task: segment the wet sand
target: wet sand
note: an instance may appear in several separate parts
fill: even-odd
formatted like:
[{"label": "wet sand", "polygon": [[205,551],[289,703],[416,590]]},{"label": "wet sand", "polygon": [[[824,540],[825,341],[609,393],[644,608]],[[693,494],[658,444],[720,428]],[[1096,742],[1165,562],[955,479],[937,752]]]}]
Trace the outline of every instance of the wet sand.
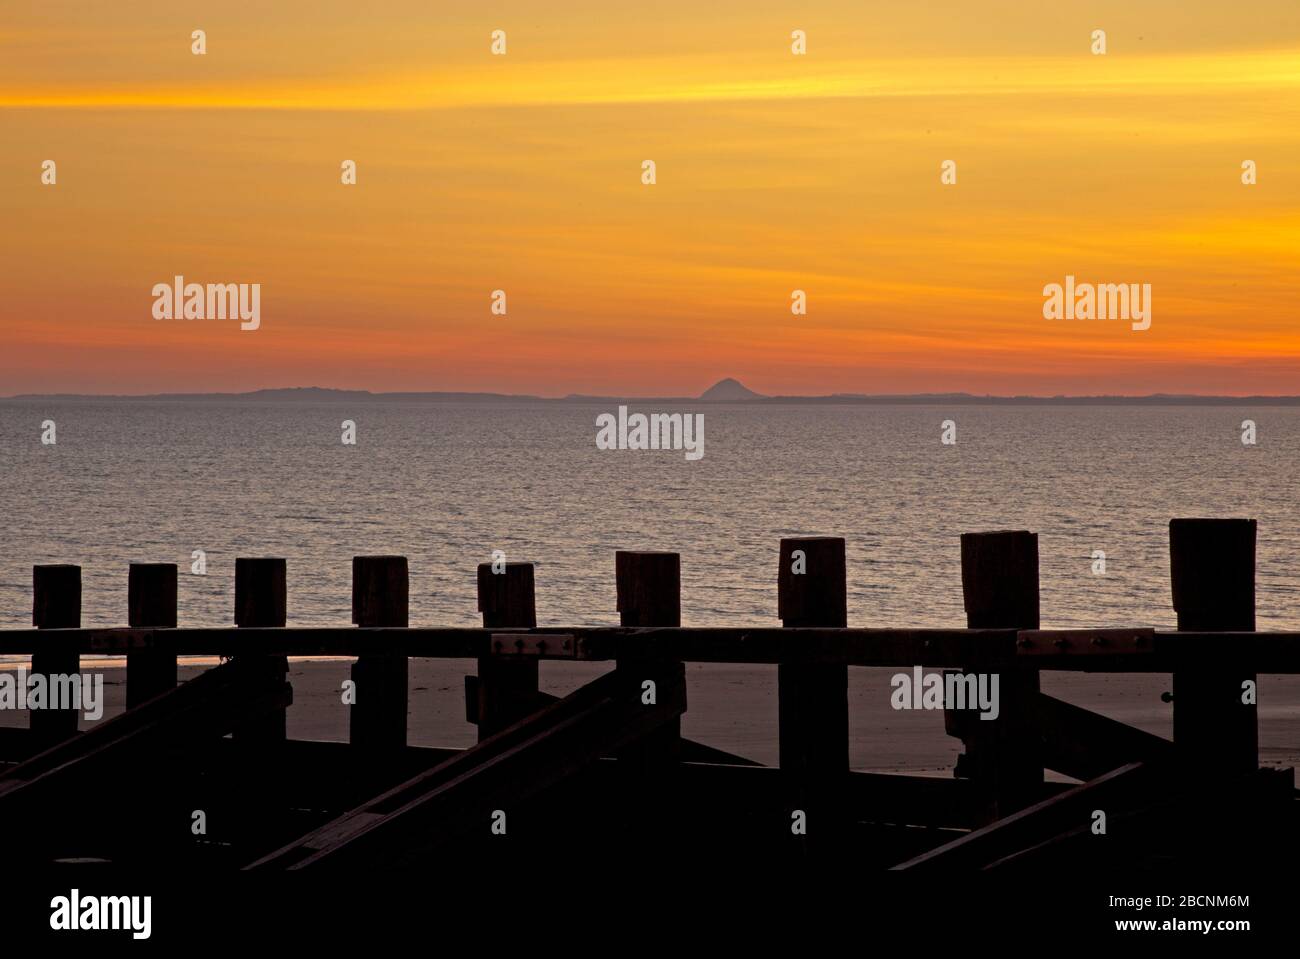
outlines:
[{"label": "wet sand", "polygon": [[[962,743],[944,734],[942,710],[894,710],[890,705],[892,669],[850,668],[850,761],[854,769],[949,776]],[[688,710],[681,723],[684,736],[765,764],[777,763],[777,694],[775,666],[687,664]],[[1160,694],[1172,688],[1167,674],[1095,674],[1043,672],[1042,689],[1047,693],[1166,738],[1172,735],[1172,705],[1161,701]],[[473,660],[411,659],[408,740],[413,745],[467,747],[475,742],[476,728],[465,720],[463,678],[476,672]],[[288,731],[291,738],[346,741],[348,734],[348,707],[341,702],[341,684],[349,677],[350,660],[291,662],[290,675],[295,700],[288,713]],[[1300,676],[1260,676],[1259,681],[1260,763],[1273,766],[1300,765]],[[541,666],[541,688],[561,696],[609,668],[603,664],[547,662]],[[106,719],[123,711],[125,672],[115,660],[84,667],[103,673]],[[0,709],[0,727],[26,726],[27,712]],[[181,664],[180,679],[186,680],[208,666]]]}]

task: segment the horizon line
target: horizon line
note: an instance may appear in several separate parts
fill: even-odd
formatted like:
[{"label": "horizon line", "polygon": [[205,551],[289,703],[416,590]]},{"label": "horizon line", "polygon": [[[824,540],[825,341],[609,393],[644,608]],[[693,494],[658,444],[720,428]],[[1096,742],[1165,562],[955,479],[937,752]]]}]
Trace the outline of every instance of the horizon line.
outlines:
[{"label": "horizon line", "polygon": [[1208,394],[1186,393],[1112,394],[977,394],[964,391],[896,393],[758,394],[731,380],[749,395],[735,397],[708,397],[716,385],[697,396],[662,394],[635,395],[570,393],[562,395],[517,394],[486,390],[402,390],[377,392],[372,390],[314,386],[268,387],[239,391],[129,393],[81,393],[77,392],[25,393],[0,396],[0,402],[51,400],[82,400],[137,401],[191,399],[248,399],[269,398],[263,394],[280,394],[273,399],[293,399],[292,394],[308,393],[343,398],[395,399],[487,399],[543,403],[628,401],[639,402],[671,400],[720,404],[767,404],[816,402],[879,403],[942,401],[1020,403],[1112,403],[1123,402],[1146,403],[1218,403],[1222,404],[1271,403],[1300,404],[1300,394]]}]

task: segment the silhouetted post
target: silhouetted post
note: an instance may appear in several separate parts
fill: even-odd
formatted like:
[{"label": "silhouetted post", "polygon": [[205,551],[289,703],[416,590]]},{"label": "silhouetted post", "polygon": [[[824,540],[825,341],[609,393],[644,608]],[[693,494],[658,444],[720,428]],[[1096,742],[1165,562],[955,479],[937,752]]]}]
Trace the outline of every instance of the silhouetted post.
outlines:
[{"label": "silhouetted post", "polygon": [[[847,773],[849,766],[847,667],[842,665],[789,663],[778,666],[779,732],[779,764],[784,771],[802,779],[818,779]],[[847,627],[847,609],[845,539],[837,537],[783,538],[780,543],[778,585],[778,613],[784,627]]]},{"label": "silhouetted post", "polygon": [[[681,627],[681,607],[680,554],[669,552],[616,551],[616,603],[622,627]],[[676,761],[680,751],[680,719],[675,719],[621,752],[619,761],[643,774],[651,772],[658,766]],[[633,656],[618,656],[615,668],[627,671],[636,682],[637,690],[647,680],[663,685],[671,669],[681,669],[681,662],[647,660]]]},{"label": "silhouetted post", "polygon": [[[539,662],[533,657],[518,660],[494,656],[481,656],[478,660],[477,713],[478,739],[482,741],[538,709]],[[530,563],[504,563],[499,573],[493,571],[493,563],[482,563],[477,568],[477,595],[484,628],[536,628],[534,566]]]},{"label": "silhouetted post", "polygon": [[[376,653],[360,655],[350,671],[355,685],[356,702],[350,708],[350,740],[353,745],[383,748],[405,747],[407,739],[408,687],[409,665],[406,654]],[[409,585],[407,558],[403,556],[358,556],[353,559],[352,621],[360,627],[408,627]]]},{"label": "silhouetted post", "polygon": [[[1038,670],[1016,668],[1014,641],[978,654],[966,671],[984,675],[999,674],[998,719],[982,720],[975,709],[960,721],[968,751],[962,768],[977,782],[987,801],[986,817],[999,819],[1040,799],[1044,777],[1035,719],[1040,680]],[[961,534],[962,586],[968,629],[1039,629],[1040,619],[1038,535],[1027,531],[996,531]]]},{"label": "silhouetted post", "polygon": [[[235,568],[235,623],[237,627],[285,627],[287,615],[286,560],[282,558],[237,558]],[[268,743],[281,742],[286,739],[286,718],[284,709],[277,709],[267,718],[246,726],[236,732],[236,738],[243,741]],[[262,660],[269,674],[277,675],[282,683],[288,672],[287,657],[282,656],[255,657]]]},{"label": "silhouetted post", "polygon": [[[39,629],[79,628],[81,624],[81,567],[74,565],[35,565],[33,569],[33,625]],[[74,676],[79,674],[80,658],[78,646],[69,640],[52,638],[32,655],[32,674],[45,677],[47,707],[54,688],[53,681],[56,676]],[[78,728],[78,709],[32,709],[30,716],[30,730],[44,747],[74,736]]]},{"label": "silhouetted post", "polygon": [[[128,625],[133,628],[173,629],[177,627],[177,564],[132,563],[129,567],[128,592]],[[162,648],[156,643],[152,648],[127,652],[127,672],[126,707],[130,709],[162,693],[175,688],[177,680],[177,658],[173,648]]]},{"label": "silhouetted post", "polygon": [[[778,664],[779,766],[790,788],[789,819],[777,827],[788,831],[798,853],[806,856],[812,849],[833,850],[840,841],[847,823],[841,790],[849,768],[847,666],[834,664],[786,663]],[[778,614],[785,627],[847,627],[847,600],[845,539],[837,537],[782,538],[779,549]],[[797,825],[795,815],[803,817]]]},{"label": "silhouetted post", "polygon": [[[1169,528],[1173,604],[1179,631],[1253,631],[1255,627],[1255,573],[1256,521],[1245,519],[1172,519]],[[1202,669],[1177,671],[1173,676],[1173,737],[1180,756],[1206,774],[1251,772],[1258,767],[1257,705],[1243,702],[1245,682],[1256,683],[1257,675],[1217,668],[1208,661]]]}]

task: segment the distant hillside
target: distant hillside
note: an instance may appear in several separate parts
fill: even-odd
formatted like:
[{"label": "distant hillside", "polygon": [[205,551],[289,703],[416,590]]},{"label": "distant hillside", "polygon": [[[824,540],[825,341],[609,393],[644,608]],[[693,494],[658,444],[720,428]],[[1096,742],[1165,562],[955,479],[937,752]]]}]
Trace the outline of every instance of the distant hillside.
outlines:
[{"label": "distant hillside", "polygon": [[265,389],[239,393],[169,393],[136,395],[70,394],[24,394],[0,399],[0,403],[37,402],[172,402],[329,403],[388,402],[603,405],[635,404],[688,408],[695,403],[739,403],[761,405],[920,405],[946,406],[971,405],[1150,406],[1300,406],[1300,396],[1228,396],[1156,394],[1141,396],[982,396],[963,393],[899,394],[838,394],[815,396],[771,396],[755,393],[733,378],[723,379],[697,397],[601,396],[573,394],[557,399],[524,394],[461,392],[378,392],[308,387]]},{"label": "distant hillside", "polygon": [[739,402],[766,398],[749,389],[734,378],[725,378],[707,390],[698,398],[702,401],[711,402]]},{"label": "distant hillside", "polygon": [[78,394],[26,394],[0,399],[5,401],[55,400],[60,401],[144,401],[261,402],[483,402],[547,402],[545,398],[533,395],[465,392],[404,392],[376,393],[365,390],[347,390],[313,387],[294,387],[257,390],[238,393],[168,393],[133,395]]}]

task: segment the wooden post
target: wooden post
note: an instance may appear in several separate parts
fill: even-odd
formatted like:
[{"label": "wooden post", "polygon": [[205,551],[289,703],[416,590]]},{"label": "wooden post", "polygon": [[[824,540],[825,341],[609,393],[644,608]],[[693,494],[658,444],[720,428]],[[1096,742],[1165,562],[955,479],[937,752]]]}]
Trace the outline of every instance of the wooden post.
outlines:
[{"label": "wooden post", "polygon": [[[35,565],[33,569],[33,625],[39,629],[79,628],[81,624],[81,567],[74,565]],[[63,640],[53,639],[32,654],[32,674],[45,677],[47,698],[50,690],[50,678],[58,675],[71,676],[79,674],[80,656],[77,647]],[[72,737],[77,733],[79,712],[75,709],[42,709],[33,709],[30,714],[30,730],[42,748]]]},{"label": "wooden post", "polygon": [[[141,629],[173,629],[177,627],[178,597],[178,568],[176,564],[152,563],[130,563],[128,577],[128,626]],[[149,804],[126,810],[123,820],[125,830],[136,837],[137,848],[152,857],[176,846],[156,827],[159,820],[176,822],[174,818],[189,812],[180,798],[183,787],[172,777],[161,777],[161,781],[151,792]],[[162,694],[174,690],[178,682],[177,659],[172,643],[156,644],[146,649],[128,651],[126,658],[126,708],[130,710]],[[169,814],[159,815],[165,808]]]},{"label": "wooden post", "polygon": [[[350,741],[354,745],[376,748],[400,748],[407,744],[407,727],[409,662],[406,654],[377,653],[360,655],[351,670],[357,700],[350,708]],[[352,622],[361,627],[407,627],[409,611],[409,583],[407,559],[403,556],[356,556],[353,560]]]},{"label": "wooden post", "polygon": [[[616,603],[622,627],[681,627],[680,554],[670,552],[615,551]],[[674,719],[620,753],[618,758],[636,775],[644,776],[677,761],[681,749],[680,719]],[[661,686],[668,682],[673,670],[682,668],[680,663],[652,662],[621,656],[616,658],[616,668],[634,673],[637,688],[648,679]]]},{"label": "wooden post", "polygon": [[[963,768],[976,782],[985,799],[984,819],[1000,818],[1039,800],[1044,778],[1035,720],[1037,699],[1041,690],[1038,670],[1014,668],[1015,645],[1008,643],[1005,647],[980,652],[966,670],[983,675],[999,674],[998,719],[990,721],[979,719],[978,715],[963,717],[958,724],[968,731]],[[968,629],[1036,629],[1040,627],[1038,535],[1027,531],[998,531],[961,534],[962,586]]]},{"label": "wooden post", "polygon": [[[173,629],[177,627],[177,564],[132,563],[129,567],[128,592],[128,624],[133,628],[160,628]],[[151,649],[127,652],[127,678],[126,705],[129,710],[160,694],[175,688],[177,680],[177,659],[174,651],[155,646]]]},{"label": "wooden post", "polygon": [[[782,770],[801,780],[822,780],[847,774],[849,766],[847,667],[842,665],[789,663],[778,665],[779,735],[779,763]],[[784,627],[847,627],[847,605],[845,539],[837,537],[783,538],[780,543],[778,582],[778,613]]]},{"label": "wooden post", "polygon": [[681,627],[680,590],[680,554],[671,552],[650,552],[616,551],[616,604],[622,627]]},{"label": "wooden post", "polygon": [[[483,740],[523,718],[538,708],[539,665],[536,658],[514,660],[497,656],[482,656],[478,658],[477,716],[478,740]],[[484,563],[477,566],[477,586],[478,604],[484,628],[536,628],[534,565],[530,563],[505,563],[499,573],[493,572],[493,563]]]},{"label": "wooden post", "polygon": [[[1173,604],[1179,631],[1253,631],[1255,627],[1255,573],[1256,521],[1245,519],[1172,519],[1169,528]],[[1258,768],[1257,705],[1243,703],[1244,683],[1256,683],[1257,675],[1210,669],[1178,672],[1173,675],[1174,739],[1178,756],[1206,775],[1248,773]]]},{"label": "wooden post", "polygon": [[[237,558],[235,568],[235,623],[237,627],[285,627],[287,618],[286,560],[282,558]],[[283,742],[286,737],[285,710],[276,710],[268,719],[241,729],[235,733],[235,739],[257,743]],[[267,670],[278,675],[281,681],[287,676],[288,665],[286,656],[264,657]]]}]

